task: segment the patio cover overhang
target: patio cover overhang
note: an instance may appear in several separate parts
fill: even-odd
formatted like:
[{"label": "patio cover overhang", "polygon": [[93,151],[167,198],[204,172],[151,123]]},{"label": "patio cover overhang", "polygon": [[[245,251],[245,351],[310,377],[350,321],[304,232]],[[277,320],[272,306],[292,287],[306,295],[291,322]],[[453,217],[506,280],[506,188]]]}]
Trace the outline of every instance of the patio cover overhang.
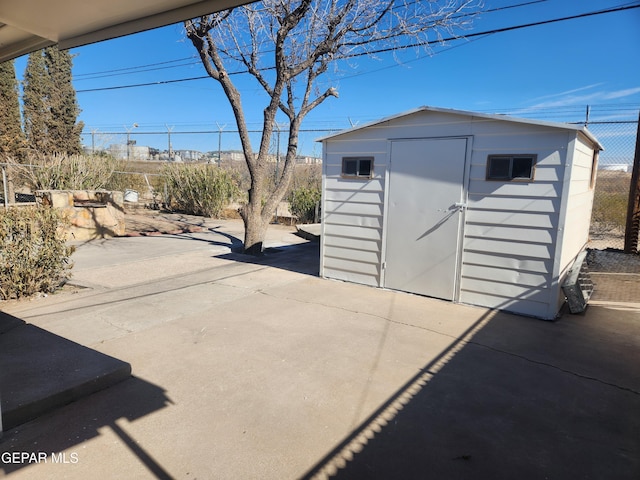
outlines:
[{"label": "patio cover overhang", "polygon": [[0,7],[0,63],[57,43],[62,50],[122,36],[171,24],[251,2],[246,0],[57,0],[2,0]]}]

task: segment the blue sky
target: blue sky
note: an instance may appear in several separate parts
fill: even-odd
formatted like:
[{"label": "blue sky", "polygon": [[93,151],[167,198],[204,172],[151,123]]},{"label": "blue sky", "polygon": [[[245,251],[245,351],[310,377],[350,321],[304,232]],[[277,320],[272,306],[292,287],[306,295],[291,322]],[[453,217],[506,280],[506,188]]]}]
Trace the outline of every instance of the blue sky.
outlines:
[{"label": "blue sky", "polygon": [[[603,119],[636,118],[640,103],[640,8],[460,40],[434,47],[431,56],[408,51],[395,58],[390,54],[383,54],[377,59],[361,58],[354,64],[323,79],[323,85],[331,84],[339,90],[339,99],[330,98],[308,116],[303,129],[340,129],[425,105],[497,113],[505,113],[558,121],[581,121],[587,105],[593,105],[593,114]],[[87,92],[83,90],[196,77],[205,74],[192,45],[185,37],[182,23],[138,34],[72,49],[74,56],[74,82],[85,125],[85,142],[91,144],[91,130],[99,144],[122,142],[123,135],[108,135],[103,132],[123,132],[136,123],[130,134],[139,144],[167,148],[167,135],[149,135],[171,129],[173,149],[217,150],[218,134],[188,135],[177,132],[225,129],[234,130],[234,120],[226,98],[217,83],[211,79],[124,89]],[[480,32],[627,5],[640,5],[638,1],[633,2],[601,0],[548,0],[479,16],[468,33]],[[264,102],[259,86],[249,76],[235,77],[244,99],[246,114],[251,127],[259,128]],[[320,147],[312,140],[323,133],[311,133],[302,136],[301,153],[320,155]],[[485,0],[485,9],[521,4],[529,0]],[[239,148],[233,134],[223,134],[223,148]],[[20,78],[26,65],[26,56],[16,60],[16,72]],[[168,62],[145,68],[134,68]]]}]

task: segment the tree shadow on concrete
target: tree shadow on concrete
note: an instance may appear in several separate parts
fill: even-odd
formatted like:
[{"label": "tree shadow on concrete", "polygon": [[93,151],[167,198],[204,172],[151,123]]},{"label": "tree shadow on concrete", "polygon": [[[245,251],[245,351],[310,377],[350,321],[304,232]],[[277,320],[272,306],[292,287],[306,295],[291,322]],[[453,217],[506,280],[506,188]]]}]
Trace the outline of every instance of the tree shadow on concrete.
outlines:
[{"label": "tree shadow on concrete", "polygon": [[319,276],[320,252],[320,247],[318,242],[308,242],[306,243],[266,248],[262,254],[257,256],[242,253],[238,251],[216,256],[221,258],[238,262],[272,267],[312,276]]},{"label": "tree shadow on concrete", "polygon": [[[52,454],[63,452],[99,435],[102,428],[109,427],[155,478],[167,479],[172,478],[143,446],[128,435],[121,425],[123,420],[133,421],[164,408],[171,403],[162,388],[139,378],[132,377],[129,365],[29,324],[16,317],[0,312],[0,391],[4,431],[0,441],[0,449],[5,455],[31,453],[48,455],[48,462],[52,461]],[[5,456],[0,463],[0,470],[7,474],[29,466],[29,461],[7,462]]]},{"label": "tree shadow on concrete", "polygon": [[640,379],[638,375],[637,348],[626,336],[631,332],[638,339],[640,327],[632,317],[620,317],[596,309],[588,316],[567,317],[554,323],[501,314],[481,319],[445,351],[422,369],[301,478],[370,479],[532,479],[597,478],[640,479]]},{"label": "tree shadow on concrete", "polygon": [[[244,244],[240,238],[212,227],[207,229],[208,233],[202,236],[197,233],[171,234],[151,236],[158,239],[176,239],[193,242],[203,242],[209,245],[226,247],[230,249],[230,253],[217,254],[215,257],[239,262],[272,267],[314,276],[319,276],[320,250],[320,243],[315,241],[265,248],[261,255],[252,255],[243,253]],[[209,233],[221,236],[224,240],[209,237]]]}]

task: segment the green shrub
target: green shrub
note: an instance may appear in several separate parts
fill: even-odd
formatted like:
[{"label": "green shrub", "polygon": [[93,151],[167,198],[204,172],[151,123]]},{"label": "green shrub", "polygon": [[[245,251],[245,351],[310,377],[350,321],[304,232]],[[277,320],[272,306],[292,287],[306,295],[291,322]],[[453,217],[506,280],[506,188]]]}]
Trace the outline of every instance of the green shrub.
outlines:
[{"label": "green shrub", "polygon": [[289,198],[291,213],[297,216],[300,223],[310,223],[315,221],[315,212],[316,204],[321,200],[321,190],[316,186],[312,185],[297,187],[290,193]]},{"label": "green shrub", "polygon": [[104,188],[111,178],[118,162],[111,157],[104,156],[66,155],[62,154],[46,155],[39,154],[30,156],[25,164],[14,163],[12,167],[25,184],[33,190],[95,190]]},{"label": "green shrub", "polygon": [[169,164],[162,169],[162,176],[167,186],[168,202],[171,208],[190,214],[211,217],[219,217],[223,209],[235,198],[240,194],[237,181],[233,174],[214,165],[206,164]]},{"label": "green shrub", "polygon": [[64,227],[67,222],[57,210],[41,206],[4,209],[0,210],[0,300],[25,297],[41,292],[46,293],[53,292],[69,278],[72,265],[68,259],[75,249],[66,245],[64,238]]}]

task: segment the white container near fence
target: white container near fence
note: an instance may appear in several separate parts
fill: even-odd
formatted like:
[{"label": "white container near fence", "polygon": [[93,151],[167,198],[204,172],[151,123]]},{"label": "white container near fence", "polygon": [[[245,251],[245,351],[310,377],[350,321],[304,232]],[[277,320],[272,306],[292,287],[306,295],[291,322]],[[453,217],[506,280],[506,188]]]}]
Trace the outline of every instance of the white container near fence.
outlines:
[{"label": "white container near fence", "polygon": [[128,189],[124,191],[124,201],[126,202],[130,202],[135,203],[133,202],[138,202],[139,197],[139,193],[134,190]]}]

